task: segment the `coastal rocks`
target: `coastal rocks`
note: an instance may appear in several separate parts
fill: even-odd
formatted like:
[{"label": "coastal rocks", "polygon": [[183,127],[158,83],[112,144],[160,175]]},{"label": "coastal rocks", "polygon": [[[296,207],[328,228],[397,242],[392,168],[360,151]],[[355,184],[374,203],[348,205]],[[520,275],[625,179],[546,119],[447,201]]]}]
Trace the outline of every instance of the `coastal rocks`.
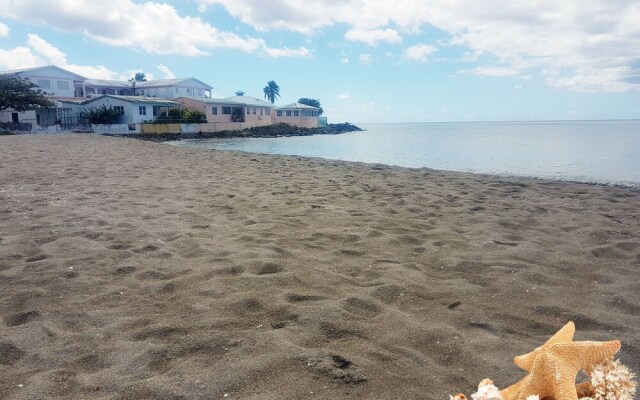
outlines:
[{"label": "coastal rocks", "polygon": [[127,135],[116,135],[120,137],[129,137],[149,141],[163,142],[184,139],[230,138],[260,138],[283,137],[301,136],[322,135],[333,135],[364,130],[355,125],[345,122],[346,123],[330,124],[324,127],[312,128],[304,128],[282,123],[266,126],[250,128],[239,131],[223,131],[207,133],[185,133],[154,135],[141,135],[137,134]]},{"label": "coastal rocks", "polygon": [[312,128],[302,128],[282,123],[261,127],[257,127],[246,129],[242,131],[225,131],[214,133],[212,137],[271,137],[294,136],[306,136],[322,134],[337,134],[356,131],[362,131],[362,129],[347,122],[346,123],[330,124],[324,127]]}]

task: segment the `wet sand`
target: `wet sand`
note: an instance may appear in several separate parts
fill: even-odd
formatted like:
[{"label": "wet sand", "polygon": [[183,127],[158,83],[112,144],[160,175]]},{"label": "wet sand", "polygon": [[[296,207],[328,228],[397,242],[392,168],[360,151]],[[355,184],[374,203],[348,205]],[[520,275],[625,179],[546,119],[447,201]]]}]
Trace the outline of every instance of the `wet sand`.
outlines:
[{"label": "wet sand", "polygon": [[512,362],[514,356],[534,349],[570,319],[576,322],[576,340],[622,340],[621,361],[640,373],[640,192],[634,189],[477,175],[284,156],[270,156],[183,148],[128,139],[66,134],[0,137],[0,399],[340,399],[448,399],[448,393],[471,392],[480,380],[489,376],[502,388],[524,376]]}]

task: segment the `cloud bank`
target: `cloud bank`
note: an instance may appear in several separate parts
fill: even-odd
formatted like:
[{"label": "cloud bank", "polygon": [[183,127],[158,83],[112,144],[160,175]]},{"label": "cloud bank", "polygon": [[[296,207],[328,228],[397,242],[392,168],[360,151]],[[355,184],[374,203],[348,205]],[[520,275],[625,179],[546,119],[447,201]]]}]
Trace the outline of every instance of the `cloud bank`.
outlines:
[{"label": "cloud bank", "polygon": [[250,53],[256,53],[269,57],[305,57],[310,55],[310,51],[302,47],[297,49],[286,49],[270,48],[263,39],[252,37],[243,37],[231,32],[221,31],[198,17],[181,16],[174,7],[168,4],[152,2],[137,3],[130,0],[113,0],[105,1],[83,0],[62,0],[53,2],[48,0],[4,0],[0,16],[40,25],[47,25],[62,31],[73,32],[80,32],[87,37],[107,45],[142,49],[150,53],[165,55],[176,54],[191,56],[207,55],[209,50],[218,49],[230,49]]},{"label": "cloud bank", "polygon": [[[621,91],[640,88],[640,3],[635,0],[539,0],[527,2],[516,2],[509,0],[471,0],[461,1],[439,0],[397,0],[393,2],[373,0],[316,0],[312,4],[295,0],[274,0],[269,7],[264,7],[262,0],[199,0],[200,9],[204,10],[211,4],[220,4],[233,16],[258,30],[284,29],[310,35],[318,32],[323,28],[338,24],[347,24],[346,39],[371,44],[381,41],[396,43],[402,40],[401,35],[418,35],[423,28],[432,27],[444,32],[449,36],[448,45],[462,46],[484,63],[475,70],[464,70],[484,76],[528,75],[534,72],[544,77],[550,86],[581,91]],[[407,57],[420,57],[410,52]]]}]

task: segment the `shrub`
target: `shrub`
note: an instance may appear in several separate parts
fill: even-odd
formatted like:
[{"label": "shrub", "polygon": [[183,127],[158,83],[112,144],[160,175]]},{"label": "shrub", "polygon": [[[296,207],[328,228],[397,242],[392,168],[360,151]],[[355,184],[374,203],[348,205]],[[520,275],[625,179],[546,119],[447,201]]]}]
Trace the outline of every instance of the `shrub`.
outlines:
[{"label": "shrub", "polygon": [[86,119],[90,124],[114,124],[119,122],[121,117],[121,113],[117,111],[110,107],[108,108],[103,104],[100,108],[93,107],[89,109],[85,109],[82,114],[82,118]]},{"label": "shrub", "polygon": [[197,110],[183,109],[170,109],[168,115],[163,112],[156,122],[161,123],[167,123],[171,122],[178,123],[207,123],[206,116],[203,112]]}]

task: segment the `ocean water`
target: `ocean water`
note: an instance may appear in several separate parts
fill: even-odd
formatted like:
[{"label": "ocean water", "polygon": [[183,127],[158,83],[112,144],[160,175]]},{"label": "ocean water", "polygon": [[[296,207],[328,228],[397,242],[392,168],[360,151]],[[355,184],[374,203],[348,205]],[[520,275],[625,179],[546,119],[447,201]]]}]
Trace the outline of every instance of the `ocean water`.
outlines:
[{"label": "ocean water", "polygon": [[174,144],[182,146],[229,150],[259,153],[310,156],[331,159],[377,163],[416,168],[426,167],[434,169],[563,180],[623,185],[640,187],[640,120],[628,121],[506,122],[361,124],[356,124],[367,131],[333,135],[321,135],[301,137],[229,139],[197,139],[180,141]]}]

